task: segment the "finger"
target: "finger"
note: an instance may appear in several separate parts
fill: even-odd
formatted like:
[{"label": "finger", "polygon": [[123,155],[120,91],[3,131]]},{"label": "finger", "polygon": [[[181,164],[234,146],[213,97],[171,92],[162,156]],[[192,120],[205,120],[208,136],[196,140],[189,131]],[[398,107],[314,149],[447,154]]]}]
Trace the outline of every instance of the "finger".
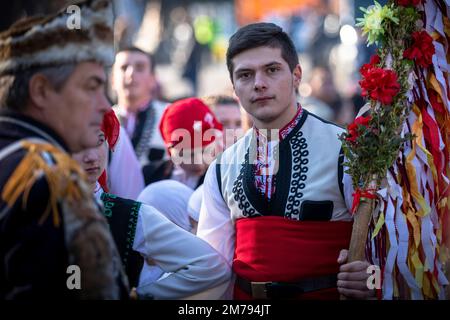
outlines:
[{"label": "finger", "polygon": [[342,272],[338,273],[337,278],[338,280],[353,281],[359,281],[366,280],[369,278],[370,274],[369,274],[364,271],[359,271],[361,272]]},{"label": "finger", "polygon": [[346,262],[348,258],[348,250],[344,249],[342,249],[339,254],[337,262],[340,264],[346,263]]},{"label": "finger", "polygon": [[348,289],[355,290],[365,291],[369,291],[369,289],[366,281],[354,281],[338,280],[337,285],[338,288]]},{"label": "finger", "polygon": [[130,300],[138,300],[138,297],[137,292],[135,287],[133,287],[130,293]]},{"label": "finger", "polygon": [[370,291],[364,291],[351,289],[343,288],[338,287],[338,292],[348,298],[355,299],[366,299],[372,296],[374,294]]},{"label": "finger", "polygon": [[342,272],[352,272],[367,271],[367,268],[371,265],[366,261],[356,261],[352,262],[341,265],[339,271]]}]

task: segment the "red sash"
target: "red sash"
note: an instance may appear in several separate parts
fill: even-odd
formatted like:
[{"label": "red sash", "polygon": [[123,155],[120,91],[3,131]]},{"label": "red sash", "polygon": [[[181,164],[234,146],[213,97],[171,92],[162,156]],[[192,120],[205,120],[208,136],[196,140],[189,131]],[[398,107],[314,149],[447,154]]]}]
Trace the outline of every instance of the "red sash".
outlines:
[{"label": "red sash", "polygon": [[[325,222],[317,221],[298,221],[276,216],[266,216],[253,218],[243,218],[236,221],[236,244],[232,270],[241,277],[250,281],[265,281],[294,282],[303,279],[309,279],[338,273],[339,267],[337,260],[340,250],[348,248],[352,229],[352,222],[340,221]],[[337,288],[330,288],[303,294],[299,299],[339,299]],[[250,299],[252,298],[235,284],[234,299]]]}]

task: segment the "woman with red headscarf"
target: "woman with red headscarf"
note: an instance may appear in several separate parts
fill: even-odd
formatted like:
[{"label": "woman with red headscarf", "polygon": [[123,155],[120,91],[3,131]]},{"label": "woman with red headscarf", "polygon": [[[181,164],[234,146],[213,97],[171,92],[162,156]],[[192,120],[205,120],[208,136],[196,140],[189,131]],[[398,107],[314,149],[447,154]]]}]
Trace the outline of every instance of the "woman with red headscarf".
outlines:
[{"label": "woman with red headscarf", "polygon": [[[136,291],[139,298],[163,299],[172,299],[185,298],[209,289],[207,299],[219,299],[225,291],[226,283],[231,271],[221,256],[205,242],[175,225],[154,208],[136,201],[121,198],[108,193],[107,180],[105,168],[107,163],[108,147],[113,149],[119,136],[119,122],[112,110],[105,115],[97,146],[73,155],[86,172],[88,180],[97,199],[103,203],[103,212],[108,221],[112,234],[117,246],[130,282],[130,287],[137,287]],[[145,283],[148,265],[155,264],[170,275],[155,282]],[[198,298],[207,298],[204,296],[194,296]]]}]

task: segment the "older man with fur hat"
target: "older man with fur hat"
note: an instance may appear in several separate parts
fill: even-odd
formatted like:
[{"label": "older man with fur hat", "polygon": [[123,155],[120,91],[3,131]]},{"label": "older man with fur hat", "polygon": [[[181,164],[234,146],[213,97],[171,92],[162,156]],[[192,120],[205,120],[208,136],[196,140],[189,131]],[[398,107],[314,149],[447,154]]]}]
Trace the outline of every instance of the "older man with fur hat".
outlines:
[{"label": "older man with fur hat", "polygon": [[0,34],[0,168],[0,277],[0,299],[62,299],[66,298],[89,299],[117,299],[128,295],[128,283],[124,275],[118,254],[105,220],[99,212],[85,181],[85,176],[82,170],[69,154],[97,145],[97,139],[103,116],[111,108],[105,96],[105,67],[113,62],[112,3],[106,0],[91,0],[78,3],[81,24],[79,28],[70,29],[67,22],[72,16],[65,10],[52,16],[30,18],[15,24],[8,30]]}]

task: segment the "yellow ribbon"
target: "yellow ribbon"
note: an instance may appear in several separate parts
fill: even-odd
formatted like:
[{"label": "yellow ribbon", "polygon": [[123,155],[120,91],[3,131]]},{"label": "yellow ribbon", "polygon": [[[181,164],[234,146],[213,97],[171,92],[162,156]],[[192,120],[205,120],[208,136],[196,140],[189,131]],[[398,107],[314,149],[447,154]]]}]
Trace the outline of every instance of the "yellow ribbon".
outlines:
[{"label": "yellow ribbon", "polygon": [[[80,186],[85,181],[86,177],[84,171],[80,168],[79,164],[75,161],[67,154],[50,144],[33,143],[28,141],[23,141],[22,146],[27,152],[25,156],[16,168],[3,189],[2,198],[11,208],[22,194],[22,205],[24,209],[27,205],[27,202],[31,189],[37,180],[43,177],[46,179],[49,190],[49,203],[45,211],[38,222],[42,224],[52,211],[53,213],[53,223],[57,228],[60,223],[58,208],[58,201],[64,198],[70,201],[75,201],[80,199],[82,194]],[[44,159],[44,154],[48,154],[54,161],[54,164],[50,164]]]}]

